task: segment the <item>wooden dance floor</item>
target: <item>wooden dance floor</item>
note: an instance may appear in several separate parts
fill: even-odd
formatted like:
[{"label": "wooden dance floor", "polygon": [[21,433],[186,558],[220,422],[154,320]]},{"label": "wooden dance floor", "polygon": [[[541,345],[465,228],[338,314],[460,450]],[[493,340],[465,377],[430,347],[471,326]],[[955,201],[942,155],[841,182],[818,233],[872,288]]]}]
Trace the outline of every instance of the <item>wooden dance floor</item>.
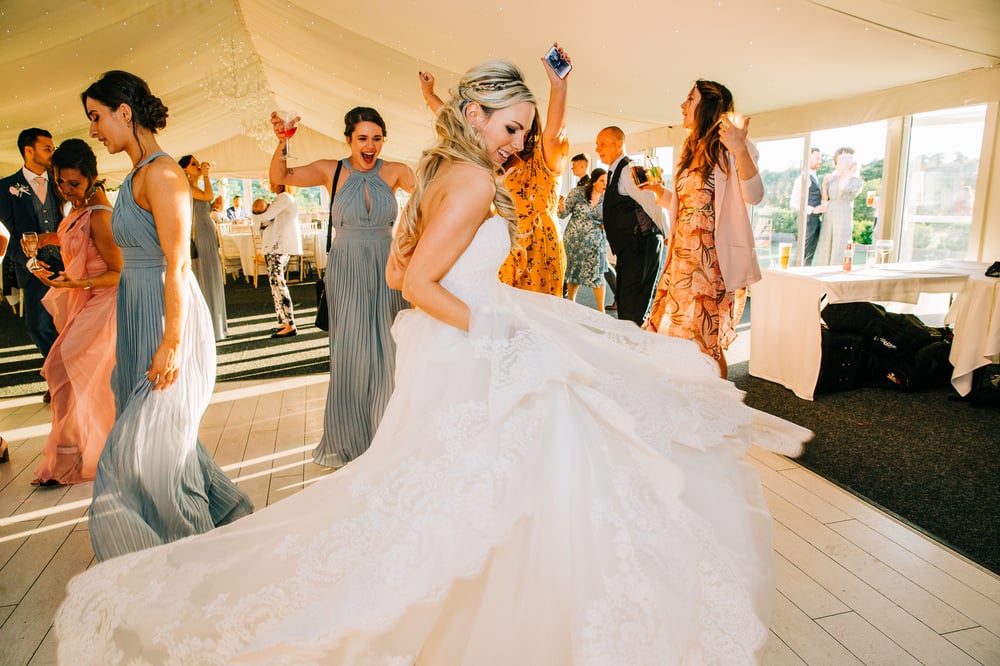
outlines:
[{"label": "wooden dance floor", "polygon": [[[752,461],[759,470],[774,519],[778,592],[765,665],[929,664],[1000,664],[1000,578],[959,556],[786,458],[753,448]],[[85,517],[93,484],[46,489],[29,485],[49,428],[50,410],[37,396],[0,400],[0,430],[11,445],[11,462],[0,466],[0,663],[6,666],[55,664],[56,640],[50,625],[69,578],[94,563]],[[200,429],[203,442],[223,467],[248,492],[258,508],[279,501],[330,472],[311,463],[311,450],[321,435],[327,376],[316,375],[278,380],[219,384]]]}]

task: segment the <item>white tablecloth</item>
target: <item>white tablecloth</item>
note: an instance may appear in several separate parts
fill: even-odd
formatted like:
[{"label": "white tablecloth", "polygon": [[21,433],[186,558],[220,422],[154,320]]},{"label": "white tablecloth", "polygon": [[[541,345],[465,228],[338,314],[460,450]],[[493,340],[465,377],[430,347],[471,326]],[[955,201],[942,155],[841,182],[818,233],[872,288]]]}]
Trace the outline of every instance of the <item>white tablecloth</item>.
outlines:
[{"label": "white tablecloth", "polygon": [[[234,256],[239,254],[242,271],[245,276],[252,276],[254,271],[254,258],[255,248],[253,236],[250,231],[221,233],[224,254]],[[303,229],[301,233],[303,244],[303,251],[309,253],[311,248],[315,245],[315,263],[320,273],[325,269],[327,259],[325,230]],[[258,274],[267,275],[267,267],[261,263],[257,268]]]},{"label": "white tablecloth", "polygon": [[821,340],[820,319],[821,299],[825,295],[830,303],[856,301],[888,301],[916,303],[920,293],[958,293],[971,275],[984,273],[987,265],[968,261],[936,261],[885,265],[845,272],[838,267],[806,267],[787,269],[762,269],[762,280],[751,287],[751,342],[749,371],[751,375],[782,384],[803,399],[812,400],[821,362]]},{"label": "white tablecloth", "polygon": [[[239,254],[241,266],[244,276],[252,276],[254,272],[254,257],[255,249],[253,236],[250,231],[240,231],[238,232],[222,233],[223,254],[228,255]],[[267,274],[266,266],[258,266],[258,274]]]},{"label": "white tablecloth", "polygon": [[1000,278],[987,277],[981,273],[970,276],[963,288],[958,294],[944,321],[954,324],[954,338],[949,359],[954,367],[952,384],[961,396],[968,395],[972,386],[972,373],[978,368],[989,364],[992,358],[1000,353]]}]

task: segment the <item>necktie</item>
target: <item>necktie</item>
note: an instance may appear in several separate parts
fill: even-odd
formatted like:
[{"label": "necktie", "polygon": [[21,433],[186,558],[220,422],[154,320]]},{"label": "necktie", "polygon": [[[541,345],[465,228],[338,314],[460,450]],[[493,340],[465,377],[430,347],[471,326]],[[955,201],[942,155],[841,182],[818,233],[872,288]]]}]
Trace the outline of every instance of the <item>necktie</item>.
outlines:
[{"label": "necktie", "polygon": [[46,179],[41,176],[36,176],[33,180],[35,184],[34,187],[35,192],[41,203],[45,202],[47,192]]}]

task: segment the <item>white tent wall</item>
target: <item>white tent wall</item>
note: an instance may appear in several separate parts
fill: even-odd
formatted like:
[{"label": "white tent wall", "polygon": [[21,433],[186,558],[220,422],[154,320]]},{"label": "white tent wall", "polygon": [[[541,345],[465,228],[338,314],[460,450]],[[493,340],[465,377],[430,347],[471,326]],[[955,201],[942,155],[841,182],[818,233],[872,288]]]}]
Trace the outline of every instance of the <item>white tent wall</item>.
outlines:
[{"label": "white tent wall", "polygon": [[[630,136],[630,148],[681,143],[679,103],[695,77],[715,79],[730,85],[743,113],[754,117],[752,136],[765,138],[880,118],[895,118],[918,111],[998,98],[996,65],[1000,62],[1000,10],[995,0],[728,0],[708,3],[654,3],[619,0],[611,13],[605,0],[582,0],[576,3],[516,0],[501,3],[395,0],[376,5],[342,0],[89,0],[80,4],[61,0],[0,0],[0,63],[6,93],[0,99],[0,173],[11,173],[21,165],[15,142],[20,129],[35,126],[49,129],[57,140],[88,135],[79,93],[104,70],[120,68],[142,75],[171,110],[160,144],[175,157],[189,153],[217,163],[215,175],[261,176],[266,170],[275,142],[268,134],[267,115],[272,108],[295,109],[303,119],[292,146],[301,161],[345,155],[342,115],[356,104],[378,107],[389,127],[383,157],[414,162],[432,137],[431,117],[420,96],[416,72],[432,71],[443,95],[470,65],[493,57],[519,63],[544,107],[549,87],[539,57],[556,38],[573,57],[567,118],[570,141],[591,151],[598,129],[617,123]],[[994,159],[986,183],[981,182],[976,207],[983,206],[982,252],[1000,248],[1000,206],[988,196],[998,182]],[[101,173],[116,183],[131,166],[125,155],[110,156],[97,145]]]}]

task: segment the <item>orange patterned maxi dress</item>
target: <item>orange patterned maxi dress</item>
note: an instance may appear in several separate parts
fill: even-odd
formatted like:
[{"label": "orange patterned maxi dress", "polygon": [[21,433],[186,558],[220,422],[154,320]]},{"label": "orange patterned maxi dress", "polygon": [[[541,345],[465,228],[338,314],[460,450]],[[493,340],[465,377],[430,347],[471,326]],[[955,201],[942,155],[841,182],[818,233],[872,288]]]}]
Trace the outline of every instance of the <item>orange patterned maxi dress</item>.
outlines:
[{"label": "orange patterned maxi dress", "polygon": [[714,179],[711,173],[706,183],[698,171],[685,169],[678,177],[676,191],[679,197],[678,214],[668,248],[666,261],[657,287],[651,312],[644,325],[645,329],[678,338],[694,340],[703,352],[717,360],[736,337],[735,328],[745,307],[745,288],[733,292],[727,291],[722,276],[715,245]]},{"label": "orange patterned maxi dress", "polygon": [[566,260],[565,252],[555,224],[556,192],[556,177],[545,163],[540,140],[530,159],[517,165],[508,172],[504,181],[506,187],[513,197],[517,209],[520,236],[518,242],[521,249],[512,251],[500,268],[499,278],[502,282],[518,288],[562,297]]}]

